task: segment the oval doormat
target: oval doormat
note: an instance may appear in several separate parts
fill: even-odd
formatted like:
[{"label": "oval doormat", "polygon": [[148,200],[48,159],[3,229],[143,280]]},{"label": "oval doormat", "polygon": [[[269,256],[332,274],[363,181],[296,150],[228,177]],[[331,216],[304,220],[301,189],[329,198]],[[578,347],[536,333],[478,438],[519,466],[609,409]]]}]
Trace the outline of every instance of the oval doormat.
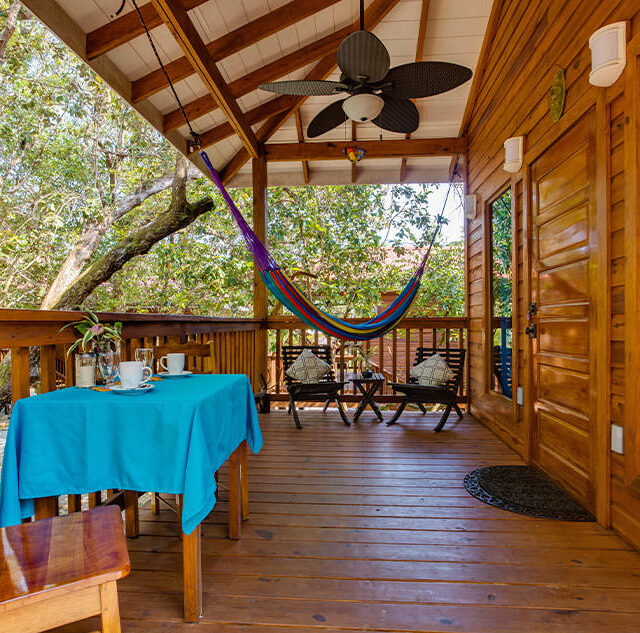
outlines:
[{"label": "oval doormat", "polygon": [[556,485],[553,481],[532,466],[493,466],[479,469],[466,475],[464,481],[465,488],[473,496],[490,505],[512,512],[539,518],[545,518],[568,521],[596,521],[592,515]]}]

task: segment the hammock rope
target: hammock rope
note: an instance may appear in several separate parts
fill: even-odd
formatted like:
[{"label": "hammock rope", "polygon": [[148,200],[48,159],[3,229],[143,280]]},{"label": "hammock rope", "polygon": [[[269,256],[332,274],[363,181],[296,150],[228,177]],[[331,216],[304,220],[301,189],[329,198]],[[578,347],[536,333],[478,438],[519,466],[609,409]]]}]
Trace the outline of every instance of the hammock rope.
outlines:
[{"label": "hammock rope", "polygon": [[262,242],[254,232],[232,199],[202,146],[199,135],[193,128],[157,50],[143,16],[135,0],[131,0],[146,34],[149,42],[187,125],[195,147],[199,149],[199,155],[236,222],[248,249],[266,287],[285,307],[313,329],[319,330],[329,336],[345,340],[363,341],[378,338],[393,330],[406,315],[417,295],[425,268],[435,242],[444,222],[444,213],[457,171],[457,164],[450,179],[442,210],[436,219],[436,224],[427,249],[416,271],[395,300],[383,311],[373,318],[361,323],[347,321],[330,314],[314,304],[312,300],[284,273]]}]

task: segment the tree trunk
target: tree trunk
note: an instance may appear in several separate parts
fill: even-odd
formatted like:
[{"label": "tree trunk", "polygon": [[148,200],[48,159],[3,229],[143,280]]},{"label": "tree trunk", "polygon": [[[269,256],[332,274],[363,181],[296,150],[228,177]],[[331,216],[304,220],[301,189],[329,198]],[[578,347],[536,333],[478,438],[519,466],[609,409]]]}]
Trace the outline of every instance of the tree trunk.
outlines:
[{"label": "tree trunk", "polygon": [[[114,223],[139,206],[150,197],[171,187],[175,178],[175,174],[166,174],[143,184],[136,190],[121,199],[116,206],[100,219],[89,222],[67,256],[45,296],[40,307],[45,310],[55,308],[59,303],[62,296],[78,279],[82,271],[95,252],[104,236]],[[202,175],[192,166],[187,173],[187,178],[194,178]]]},{"label": "tree trunk", "polygon": [[0,35],[0,64],[2,64],[4,60],[8,43],[15,31],[21,7],[19,0],[15,0],[8,11],[7,20],[4,31]]},{"label": "tree trunk", "polygon": [[[186,186],[190,176],[186,158],[179,154],[175,173],[172,178],[172,197],[168,208],[155,219],[121,239],[111,250],[85,269],[71,285],[65,289],[57,300],[49,305],[49,309],[61,309],[79,306],[98,285],[107,281],[129,261],[136,256],[145,254],[159,241],[190,224],[201,215],[213,208],[213,200],[207,197],[190,204],[186,197]],[[9,406],[11,402],[10,358],[9,354],[0,364],[0,409]],[[33,347],[31,355],[32,378],[38,377],[39,347]]]}]

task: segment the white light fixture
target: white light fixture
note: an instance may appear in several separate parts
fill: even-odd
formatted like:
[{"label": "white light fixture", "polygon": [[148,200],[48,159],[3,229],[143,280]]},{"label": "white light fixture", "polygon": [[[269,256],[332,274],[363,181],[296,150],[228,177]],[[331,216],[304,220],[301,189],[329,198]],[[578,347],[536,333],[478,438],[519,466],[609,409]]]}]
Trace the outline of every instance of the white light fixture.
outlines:
[{"label": "white light fixture", "polygon": [[368,93],[360,93],[352,96],[346,99],[342,106],[345,113],[351,120],[359,122],[366,122],[377,117],[380,113],[384,105],[383,99],[379,95]]},{"label": "white light fixture", "polygon": [[510,173],[516,173],[521,169],[523,162],[523,153],[524,137],[521,136],[517,137],[508,138],[504,143],[505,155],[505,160],[503,168],[506,171]]},{"label": "white light fixture", "polygon": [[615,83],[622,73],[626,64],[626,22],[622,21],[607,25],[594,32],[589,39],[589,46],[591,50],[591,63],[592,69],[589,76],[589,81],[593,86],[606,87]]},{"label": "white light fixture", "polygon": [[477,199],[476,194],[469,194],[464,196],[464,214],[466,219],[470,220],[474,219],[476,215]]}]

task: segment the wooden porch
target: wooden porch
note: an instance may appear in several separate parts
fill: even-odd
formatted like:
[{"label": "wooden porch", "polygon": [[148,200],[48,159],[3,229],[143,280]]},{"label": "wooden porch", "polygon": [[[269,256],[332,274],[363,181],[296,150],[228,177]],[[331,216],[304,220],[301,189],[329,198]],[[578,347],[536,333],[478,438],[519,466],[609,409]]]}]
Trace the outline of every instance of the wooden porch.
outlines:
[{"label": "wooden porch", "polygon": [[[200,632],[295,633],[305,631],[447,631],[479,633],[637,631],[640,556],[615,535],[594,523],[579,524],[526,518],[486,506],[469,496],[460,483],[467,472],[485,465],[522,463],[517,455],[470,415],[450,425],[445,433],[433,434],[431,416],[409,413],[397,428],[378,424],[369,413],[350,429],[343,426],[336,413],[303,412],[305,429],[298,432],[284,411],[260,416],[266,445],[259,455],[251,458],[251,516],[238,543],[226,539],[224,500],[207,520],[203,530],[204,618],[197,626]],[[164,509],[157,518],[146,508],[141,511],[141,537],[128,540],[133,572],[119,584],[123,632],[192,631],[182,620],[180,545],[174,514]],[[87,633],[96,629],[95,620],[59,629],[55,633]]]}]

